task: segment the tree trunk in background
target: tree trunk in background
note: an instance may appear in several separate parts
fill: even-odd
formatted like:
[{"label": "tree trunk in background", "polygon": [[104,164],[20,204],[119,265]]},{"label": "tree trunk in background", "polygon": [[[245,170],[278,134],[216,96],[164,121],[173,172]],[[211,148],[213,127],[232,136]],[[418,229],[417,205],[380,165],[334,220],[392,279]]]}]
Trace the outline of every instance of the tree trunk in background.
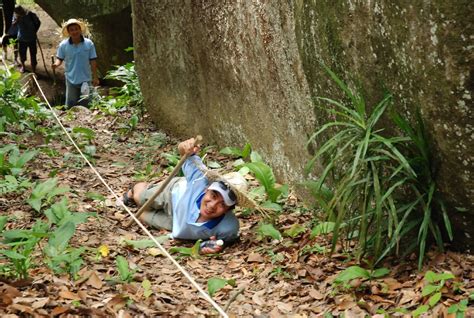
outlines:
[{"label": "tree trunk in background", "polygon": [[[305,146],[309,134],[327,121],[327,115],[320,110],[313,111],[318,96],[337,98],[341,95],[319,65],[324,62],[343,78],[361,84],[371,105],[380,100],[385,89],[395,94],[395,108],[411,118],[416,108],[420,106],[436,156],[438,170],[437,181],[447,202],[456,233],[456,243],[463,248],[473,248],[474,234],[472,169],[473,165],[472,101],[473,77],[472,61],[473,3],[466,0],[407,3],[403,1],[352,2],[290,1],[145,1],[131,0],[134,18],[134,43],[138,73],[146,104],[158,127],[186,137],[201,133],[208,141],[223,145],[243,146],[247,141],[270,162],[280,179],[297,183],[303,179],[303,168],[309,156]],[[395,127],[385,127],[389,133]]]},{"label": "tree trunk in background", "polygon": [[[124,51],[127,47],[133,46],[131,7],[129,0],[60,0],[56,1],[44,0],[34,0],[40,6],[60,25],[64,21],[70,18],[80,18],[88,20],[92,25],[92,33],[98,56],[98,67],[102,76],[115,65],[125,64],[133,59],[132,54]],[[61,39],[58,35],[58,45]]]}]

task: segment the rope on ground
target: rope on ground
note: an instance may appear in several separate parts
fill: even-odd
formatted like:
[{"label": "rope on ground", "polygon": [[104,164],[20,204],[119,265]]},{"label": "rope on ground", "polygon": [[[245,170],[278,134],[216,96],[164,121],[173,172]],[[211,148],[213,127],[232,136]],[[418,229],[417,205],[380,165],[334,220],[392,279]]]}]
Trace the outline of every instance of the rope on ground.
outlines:
[{"label": "rope on ground", "polygon": [[[171,261],[181,272],[198,291],[202,295],[222,316],[227,318],[228,316],[222,308],[212,299],[192,277],[167,251],[155,238],[148,230],[122,202],[120,202],[130,216],[139,226],[152,240],[166,257],[170,259]],[[49,103],[45,96],[43,91],[36,78],[36,76],[33,76],[34,81],[47,105],[51,111],[56,120],[63,130],[67,136],[70,141],[88,165],[96,175],[103,184],[116,199],[120,201],[118,196],[116,194],[110,187],[100,174],[85,156],[66,129],[52,107]]]}]

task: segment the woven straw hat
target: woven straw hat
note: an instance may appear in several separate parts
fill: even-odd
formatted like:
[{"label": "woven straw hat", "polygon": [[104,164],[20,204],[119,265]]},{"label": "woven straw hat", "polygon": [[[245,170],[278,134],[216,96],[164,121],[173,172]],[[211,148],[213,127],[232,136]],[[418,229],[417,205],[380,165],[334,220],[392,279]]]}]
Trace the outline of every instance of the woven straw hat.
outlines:
[{"label": "woven straw hat", "polygon": [[71,25],[76,24],[80,26],[81,30],[83,36],[90,37],[90,26],[87,21],[80,19],[76,19],[72,18],[62,23],[61,28],[61,33],[64,38],[70,37],[68,32],[67,27]]}]

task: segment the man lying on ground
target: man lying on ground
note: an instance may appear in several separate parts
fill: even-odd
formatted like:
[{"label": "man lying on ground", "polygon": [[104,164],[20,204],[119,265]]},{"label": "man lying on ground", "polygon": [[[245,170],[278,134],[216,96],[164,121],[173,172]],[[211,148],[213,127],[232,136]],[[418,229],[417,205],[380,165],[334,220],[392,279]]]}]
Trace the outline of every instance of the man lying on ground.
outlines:
[{"label": "man lying on ground", "polygon": [[[178,144],[178,149],[181,156],[188,154],[188,158],[183,165],[182,170],[185,177],[175,177],[157,197],[151,206],[152,210],[146,211],[140,216],[140,220],[154,227],[172,230],[171,236],[176,239],[213,241],[222,240],[225,244],[221,246],[215,244],[211,247],[201,247],[201,253],[205,254],[221,252],[223,248],[235,242],[238,238],[239,222],[233,212],[237,199],[229,184],[240,190],[245,190],[247,181],[238,173],[231,173],[224,177],[227,181],[210,182],[201,169],[205,167],[200,157],[195,154],[199,151],[199,146],[195,146],[195,139],[191,138]],[[135,184],[123,197],[125,205],[136,203],[140,207],[157,191],[161,184],[152,185],[143,182]]]}]

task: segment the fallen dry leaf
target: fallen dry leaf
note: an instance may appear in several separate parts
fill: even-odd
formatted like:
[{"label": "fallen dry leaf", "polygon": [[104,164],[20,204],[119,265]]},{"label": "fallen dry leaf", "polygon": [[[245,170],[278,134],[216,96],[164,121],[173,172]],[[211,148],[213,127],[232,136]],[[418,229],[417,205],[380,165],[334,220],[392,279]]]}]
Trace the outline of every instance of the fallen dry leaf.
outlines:
[{"label": "fallen dry leaf", "polygon": [[265,260],[259,253],[253,252],[248,256],[247,261],[248,262],[252,262],[263,263]]},{"label": "fallen dry leaf", "polygon": [[34,311],[31,307],[19,304],[13,304],[8,307],[10,310],[14,310],[19,311],[23,313],[27,313],[31,315],[35,314],[34,313]]},{"label": "fallen dry leaf", "polygon": [[74,300],[81,300],[81,298],[75,293],[71,292],[67,290],[64,290],[59,292],[59,296],[65,299]]},{"label": "fallen dry leaf", "polygon": [[86,284],[92,287],[97,289],[101,289],[103,285],[103,281],[100,279],[96,273],[97,272],[92,272],[87,281]]},{"label": "fallen dry leaf", "polygon": [[51,315],[52,316],[56,316],[64,313],[68,311],[69,309],[69,307],[61,306],[57,306],[59,307],[56,307],[52,310]]},{"label": "fallen dry leaf", "polygon": [[44,297],[42,298],[37,298],[37,300],[36,301],[32,303],[32,307],[36,309],[41,308],[42,308],[47,304],[49,303],[50,299],[49,297]]},{"label": "fallen dry leaf", "polygon": [[293,308],[293,305],[290,303],[276,302],[276,307],[277,305],[278,309],[284,313],[288,313],[292,312]]},{"label": "fallen dry leaf", "polygon": [[260,306],[262,306],[265,302],[261,297],[265,292],[266,291],[262,290],[254,293],[252,297],[253,302]]},{"label": "fallen dry leaf", "polygon": [[317,300],[320,300],[324,298],[324,295],[320,292],[317,290],[313,288],[311,290],[310,288],[309,294],[311,297]]}]

